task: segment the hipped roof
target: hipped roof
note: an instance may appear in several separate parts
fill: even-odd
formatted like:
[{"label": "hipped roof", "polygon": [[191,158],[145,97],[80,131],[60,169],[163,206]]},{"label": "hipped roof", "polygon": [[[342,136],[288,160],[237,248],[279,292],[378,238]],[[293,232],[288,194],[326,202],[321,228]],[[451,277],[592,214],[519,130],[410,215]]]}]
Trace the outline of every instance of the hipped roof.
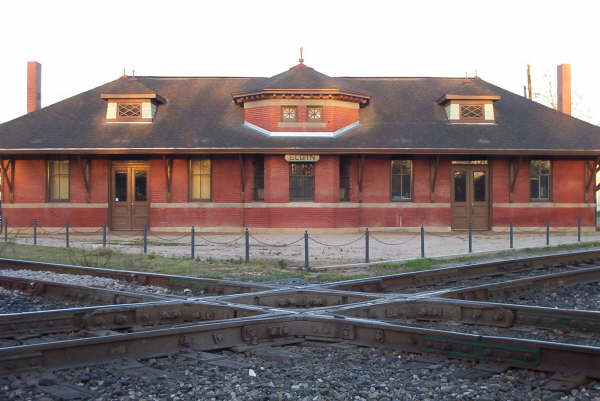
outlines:
[{"label": "hipped roof", "polygon": [[575,154],[596,155],[600,153],[600,128],[536,103],[479,79],[473,79],[481,90],[496,94],[502,98],[495,103],[495,124],[449,124],[444,109],[437,101],[443,94],[455,92],[465,78],[364,78],[358,77],[326,78],[313,73],[306,76],[299,74],[303,86],[320,86],[332,79],[339,88],[357,88],[372,96],[369,106],[360,109],[359,126],[335,138],[293,137],[268,137],[244,125],[244,110],[233,103],[231,94],[253,88],[278,85],[279,78],[179,77],[137,77],[134,82],[161,96],[166,102],[158,106],[154,121],[150,124],[110,124],[105,121],[106,101],[99,95],[119,91],[131,83],[128,78],[121,78],[0,125],[0,154],[49,153],[198,153],[310,151],[360,153],[495,154]]}]

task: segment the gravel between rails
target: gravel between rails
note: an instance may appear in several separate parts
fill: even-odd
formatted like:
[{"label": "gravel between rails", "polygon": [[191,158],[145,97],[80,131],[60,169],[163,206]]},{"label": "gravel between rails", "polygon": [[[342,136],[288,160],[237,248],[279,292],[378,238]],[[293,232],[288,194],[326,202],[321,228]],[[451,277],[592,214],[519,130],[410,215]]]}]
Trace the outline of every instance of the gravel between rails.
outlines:
[{"label": "gravel between rails", "polygon": [[231,363],[238,364],[236,368],[226,368],[199,361],[194,353],[178,354],[170,357],[142,361],[143,365],[129,370],[121,369],[115,364],[21,376],[16,375],[0,378],[0,392],[9,400],[25,400],[48,401],[54,399],[46,391],[50,386],[65,383],[91,392],[87,399],[103,400],[174,400],[292,400],[313,401],[336,400],[376,400],[380,401],[405,400],[433,401],[442,400],[478,400],[483,401],[506,400],[581,400],[600,401],[600,382],[593,381],[573,390],[555,392],[545,389],[544,385],[549,381],[551,374],[527,370],[515,369],[477,379],[461,378],[461,373],[472,371],[473,363],[455,360],[444,360],[427,363],[418,367],[411,367],[410,362],[419,356],[413,354],[352,346],[340,348],[304,343],[273,350],[290,355],[291,361],[275,361],[260,357],[252,353],[237,354],[227,351],[219,352]]},{"label": "gravel between rails", "polygon": [[562,308],[584,310],[600,310],[600,282],[591,282],[593,283],[578,284],[571,286],[547,289],[536,289],[520,295],[503,299],[490,299],[490,301],[518,304],[541,306]]},{"label": "gravel between rails", "polygon": [[165,294],[180,294],[169,289],[155,286],[141,285],[133,284],[114,279],[87,275],[75,275],[63,273],[59,273],[48,271],[42,271],[22,269],[17,270],[7,269],[0,269],[0,275],[46,281],[83,286],[112,290],[128,292],[144,293],[148,293],[160,295]]},{"label": "gravel between rails", "polygon": [[8,290],[0,287],[0,314],[17,313],[41,311],[54,309],[75,308],[73,307],[89,306],[84,304],[66,301],[60,298],[51,297],[29,296],[17,290]]}]

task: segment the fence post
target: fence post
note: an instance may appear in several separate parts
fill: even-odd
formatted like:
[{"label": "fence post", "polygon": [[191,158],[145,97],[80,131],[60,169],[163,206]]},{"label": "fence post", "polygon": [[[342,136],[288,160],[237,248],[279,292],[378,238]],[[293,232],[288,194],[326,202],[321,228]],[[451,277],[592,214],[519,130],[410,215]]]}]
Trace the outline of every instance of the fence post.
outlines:
[{"label": "fence post", "polygon": [[548,219],[546,222],[546,245],[548,246],[550,243],[550,222]]},{"label": "fence post", "polygon": [[420,232],[421,236],[421,258],[424,258],[425,256],[425,251],[424,234],[424,227],[422,223]]},{"label": "fence post", "polygon": [[250,253],[249,236],[249,232],[247,227],[245,230],[245,263],[249,263],[250,261]]},{"label": "fence post", "polygon": [[509,227],[510,247],[510,249],[513,249],[514,245],[513,232],[513,222],[511,219]]},{"label": "fence post", "polygon": [[33,244],[36,245],[37,245],[37,221],[35,218],[33,221]]},{"label": "fence post", "polygon": [[147,254],[147,225],[144,225],[143,236],[143,253],[146,254]]},{"label": "fence post", "polygon": [[577,220],[578,236],[578,242],[581,242],[581,219],[579,216]]},{"label": "fence post", "polygon": [[307,230],[305,230],[304,237],[305,258],[304,268],[305,270],[309,270],[310,266],[309,265],[309,251],[308,234]]},{"label": "fence post", "polygon": [[66,248],[68,248],[70,247],[69,240],[69,223],[70,222],[66,221],[65,226],[65,234]]},{"label": "fence post", "polygon": [[4,242],[7,242],[8,238],[8,234],[7,236],[8,230],[8,219],[5,215],[4,220]]},{"label": "fence post", "polygon": [[103,237],[102,235],[102,240],[103,248],[106,248],[106,242],[107,228],[106,223],[103,223],[102,229]]},{"label": "fence post", "polygon": [[191,228],[191,258],[194,259],[195,259],[195,229],[193,225]]},{"label": "fence post", "polygon": [[472,253],[472,224],[473,223],[469,222],[468,229],[468,235],[469,249],[469,253]]}]

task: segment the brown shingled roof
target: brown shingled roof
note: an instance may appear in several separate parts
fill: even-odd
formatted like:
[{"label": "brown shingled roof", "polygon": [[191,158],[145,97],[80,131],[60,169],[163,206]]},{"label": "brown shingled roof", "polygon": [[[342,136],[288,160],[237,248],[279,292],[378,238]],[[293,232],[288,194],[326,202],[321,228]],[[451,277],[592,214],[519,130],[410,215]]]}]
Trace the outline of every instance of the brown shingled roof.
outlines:
[{"label": "brown shingled roof", "polygon": [[244,111],[233,103],[230,94],[249,88],[257,88],[264,84],[265,78],[165,77],[137,77],[136,82],[166,98],[169,102],[159,105],[152,124],[109,124],[105,123],[106,103],[100,97],[100,93],[109,93],[124,84],[122,80],[117,80],[0,125],[0,154],[20,154],[29,152],[52,153],[143,153],[162,152],[185,153],[262,152],[280,152],[291,149],[308,151],[335,152],[442,153],[587,154],[600,155],[600,128],[546,107],[481,80],[476,84],[502,97],[495,104],[495,124],[449,124],[442,106],[435,102],[441,95],[455,90],[465,78],[334,78],[343,87],[359,87],[372,96],[370,104],[360,110],[360,125],[334,138],[268,137],[243,125]]}]

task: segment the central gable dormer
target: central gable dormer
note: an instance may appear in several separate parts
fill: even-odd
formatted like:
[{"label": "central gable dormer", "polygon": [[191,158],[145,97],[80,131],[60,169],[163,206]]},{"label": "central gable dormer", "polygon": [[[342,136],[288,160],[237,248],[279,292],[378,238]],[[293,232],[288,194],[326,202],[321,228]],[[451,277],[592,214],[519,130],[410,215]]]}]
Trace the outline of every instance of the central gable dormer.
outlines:
[{"label": "central gable dormer", "polygon": [[355,89],[349,89],[343,79],[333,78],[314,70],[301,62],[287,71],[267,79],[255,85],[231,94],[234,102],[244,108],[244,125],[265,135],[276,137],[335,137],[359,125],[359,108],[367,106],[372,96]]},{"label": "central gable dormer", "polygon": [[115,81],[115,85],[105,93],[101,93],[100,97],[105,100],[107,104],[106,113],[106,123],[152,123],[156,114],[159,105],[165,103],[165,99],[157,93],[138,82],[135,77],[122,76],[119,80]]}]

